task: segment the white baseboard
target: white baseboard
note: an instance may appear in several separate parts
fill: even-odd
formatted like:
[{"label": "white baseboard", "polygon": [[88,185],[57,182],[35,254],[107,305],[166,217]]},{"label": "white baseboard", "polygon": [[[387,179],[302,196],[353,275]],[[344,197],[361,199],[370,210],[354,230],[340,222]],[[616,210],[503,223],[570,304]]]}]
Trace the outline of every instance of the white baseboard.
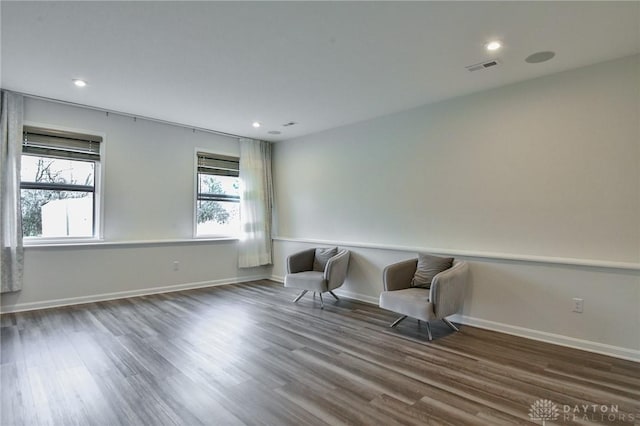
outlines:
[{"label": "white baseboard", "polygon": [[339,296],[346,298],[355,300],[369,304],[376,305],[376,307],[379,303],[379,298],[375,297],[368,296],[352,292],[340,289],[338,289],[333,291]]},{"label": "white baseboard", "polygon": [[[570,337],[492,321],[461,315],[456,315],[451,317],[452,321],[458,323],[484,329],[544,342],[600,354],[631,361],[640,362],[640,350],[621,347],[585,340]],[[337,294],[344,297],[366,303],[378,305],[378,298],[342,290],[335,290]],[[270,280],[283,282],[283,277],[272,276]]]},{"label": "white baseboard", "polygon": [[466,325],[526,338],[539,341],[582,350],[637,362],[640,362],[640,350],[637,350],[590,341],[557,334],[540,331],[531,329],[487,320],[461,315],[456,315],[451,317],[452,321]]},{"label": "white baseboard", "polygon": [[[377,298],[347,291],[342,289],[337,289],[333,291],[339,296],[349,299],[351,299],[370,304],[378,305],[379,300]],[[284,282],[284,277],[272,275],[270,278],[270,280],[282,283]]]},{"label": "white baseboard", "polygon": [[9,307],[1,307],[1,313],[11,313],[58,307],[75,305],[140,296],[194,289],[224,285],[266,279],[270,279],[270,276],[265,274],[252,276],[228,278],[210,281],[194,282],[174,285],[133,290],[77,297],[50,300],[28,303],[19,303]]}]

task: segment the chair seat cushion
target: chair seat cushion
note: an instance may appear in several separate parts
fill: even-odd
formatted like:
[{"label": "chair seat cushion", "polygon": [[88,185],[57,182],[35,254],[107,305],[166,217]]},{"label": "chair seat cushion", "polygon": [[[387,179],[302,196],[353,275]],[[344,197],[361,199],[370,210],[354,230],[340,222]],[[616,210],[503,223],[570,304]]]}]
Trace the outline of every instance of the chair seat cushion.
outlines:
[{"label": "chair seat cushion", "polygon": [[326,292],[327,290],[327,283],[324,277],[324,273],[316,271],[307,271],[285,275],[284,286],[304,290]]},{"label": "chair seat cushion", "polygon": [[428,321],[435,318],[432,304],[429,300],[429,289],[414,287],[406,289],[393,291],[385,291],[380,294],[380,306],[382,308],[418,319]]}]

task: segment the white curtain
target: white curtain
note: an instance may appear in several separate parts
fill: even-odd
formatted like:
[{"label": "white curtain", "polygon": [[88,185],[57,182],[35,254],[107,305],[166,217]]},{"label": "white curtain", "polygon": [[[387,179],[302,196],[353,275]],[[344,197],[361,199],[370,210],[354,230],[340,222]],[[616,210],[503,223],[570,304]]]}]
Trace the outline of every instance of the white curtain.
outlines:
[{"label": "white curtain", "polygon": [[240,139],[240,162],[239,171],[241,190],[240,204],[241,228],[241,237],[239,245],[239,268],[246,268],[272,264],[272,249],[271,230],[273,193],[272,188],[271,161],[271,144],[267,142],[249,139]]},{"label": "white curtain", "polygon": [[20,171],[22,142],[23,108],[23,96],[2,90],[0,102],[0,239],[0,266],[1,292],[13,292],[22,289],[23,267],[23,253],[20,202]]}]

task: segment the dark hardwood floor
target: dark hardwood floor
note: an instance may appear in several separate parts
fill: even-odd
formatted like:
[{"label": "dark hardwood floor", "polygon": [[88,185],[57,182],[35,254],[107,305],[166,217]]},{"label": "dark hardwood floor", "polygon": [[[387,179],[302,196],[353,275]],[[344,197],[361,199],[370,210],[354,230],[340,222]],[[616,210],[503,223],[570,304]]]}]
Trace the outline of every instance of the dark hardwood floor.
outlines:
[{"label": "dark hardwood floor", "polygon": [[[327,302],[324,311],[309,294],[297,304],[290,303],[295,293],[274,282],[262,281],[7,315],[1,316],[1,425],[238,425],[344,425],[460,425],[543,424],[528,417],[531,405],[542,398],[554,402],[558,418],[545,424],[640,424],[640,364],[464,326],[455,334],[442,323],[433,324],[434,342],[427,342],[425,328],[409,318],[394,329],[387,327],[397,315],[370,305],[346,300]],[[543,413],[549,421],[554,411]]]}]

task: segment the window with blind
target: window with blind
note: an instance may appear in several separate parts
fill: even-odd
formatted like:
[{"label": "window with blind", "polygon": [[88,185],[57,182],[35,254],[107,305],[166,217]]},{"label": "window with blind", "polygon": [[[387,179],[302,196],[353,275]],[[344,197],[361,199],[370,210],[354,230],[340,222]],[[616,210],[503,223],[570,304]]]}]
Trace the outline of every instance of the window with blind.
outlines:
[{"label": "window with blind", "polygon": [[195,215],[196,219],[196,236],[238,236],[240,229],[240,219],[239,204],[240,200],[239,177],[239,158],[201,152],[197,152],[196,195]]},{"label": "window with blind", "polygon": [[100,164],[100,146],[103,139],[98,136],[34,127],[24,126],[21,165],[21,195],[23,236],[38,238],[97,237],[97,210],[98,202],[96,180]]}]

